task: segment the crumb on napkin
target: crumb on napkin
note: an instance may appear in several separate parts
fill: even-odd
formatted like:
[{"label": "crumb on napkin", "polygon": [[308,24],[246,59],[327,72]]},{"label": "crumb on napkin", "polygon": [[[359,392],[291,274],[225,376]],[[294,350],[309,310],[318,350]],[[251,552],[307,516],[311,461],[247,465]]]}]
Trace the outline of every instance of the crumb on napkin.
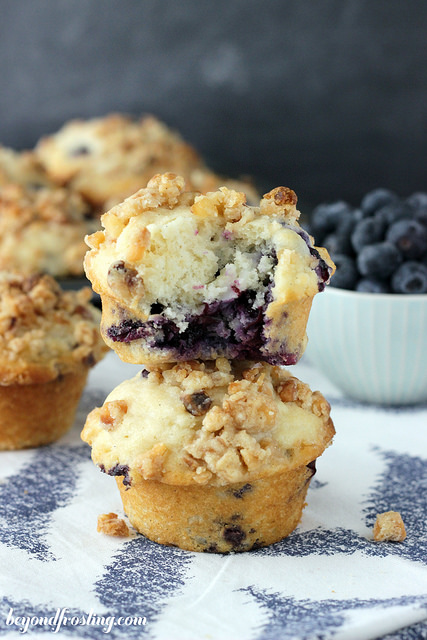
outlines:
[{"label": "crumb on napkin", "polygon": [[377,516],[373,531],[373,536],[375,541],[383,541],[402,542],[406,537],[406,530],[400,513],[393,511],[389,511],[377,515]]},{"label": "crumb on napkin", "polygon": [[130,532],[129,528],[124,520],[118,517],[118,515],[114,513],[109,513],[107,514],[100,514],[98,517],[97,527],[97,531],[106,535],[115,536],[128,537],[130,536]]}]

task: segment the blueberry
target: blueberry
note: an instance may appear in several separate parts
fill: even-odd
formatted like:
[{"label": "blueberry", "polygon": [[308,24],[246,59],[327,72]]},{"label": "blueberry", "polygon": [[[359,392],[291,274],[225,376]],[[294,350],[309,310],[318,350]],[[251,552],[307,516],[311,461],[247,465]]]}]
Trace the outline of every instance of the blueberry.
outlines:
[{"label": "blueberry", "polygon": [[359,277],[355,262],[351,257],[343,254],[338,254],[334,256],[334,261],[337,269],[331,279],[331,286],[344,289],[353,289]]},{"label": "blueberry", "polygon": [[353,247],[351,241],[351,236],[354,230],[357,223],[356,212],[357,211],[353,211],[351,216],[344,216],[339,223],[336,232],[340,244],[341,252],[349,255],[353,255]]},{"label": "blueberry", "polygon": [[395,245],[388,242],[379,242],[381,243],[371,244],[363,247],[357,258],[357,265],[360,272],[363,276],[373,276],[377,278],[382,279],[389,277],[397,268],[402,261],[402,257]]},{"label": "blueberry", "polygon": [[339,201],[334,203],[322,204],[314,208],[311,218],[311,224],[310,226],[311,232],[317,243],[321,243],[326,235],[336,229],[343,216],[351,216],[351,207],[345,202]]},{"label": "blueberry", "polygon": [[377,243],[383,240],[386,227],[384,222],[373,217],[374,218],[364,218],[357,223],[351,237],[351,242],[354,249],[358,254],[363,247],[372,244]]},{"label": "blueberry", "polygon": [[360,280],[356,285],[355,289],[360,292],[369,293],[387,293],[391,290],[387,281],[372,277],[365,277]]},{"label": "blueberry", "polygon": [[387,189],[379,188],[367,193],[363,198],[361,202],[361,210],[365,216],[370,216],[374,214],[378,209],[397,200],[398,196],[393,192]]},{"label": "blueberry", "polygon": [[74,147],[73,148],[69,150],[68,155],[71,157],[80,157],[90,155],[91,151],[87,145],[81,144],[81,145]]},{"label": "blueberry", "polygon": [[376,211],[375,218],[382,221],[386,226],[389,226],[395,222],[402,219],[412,218],[414,214],[414,209],[411,205],[406,202],[402,201],[398,201],[383,207]]},{"label": "blueberry", "polygon": [[407,198],[407,203],[409,204],[416,209],[416,208],[423,207],[421,208],[427,207],[427,193],[423,192],[416,192],[411,195],[411,196]]},{"label": "blueberry", "polygon": [[182,400],[186,410],[194,416],[200,416],[205,414],[210,408],[212,404],[212,401],[209,395],[207,395],[203,390],[192,393],[185,395]]},{"label": "blueberry", "polygon": [[336,233],[329,233],[323,240],[322,244],[328,251],[331,257],[337,254],[342,253],[347,253],[346,249],[340,251],[340,244],[339,239]]},{"label": "blueberry", "polygon": [[416,220],[404,219],[398,221],[391,225],[386,234],[386,240],[396,246],[402,254],[404,258],[411,260],[415,260],[427,254],[427,231],[426,227]]},{"label": "blueberry", "polygon": [[423,225],[427,227],[427,205],[423,206],[421,206],[416,209],[414,213],[414,219],[421,223]]},{"label": "blueberry", "polygon": [[408,261],[403,263],[394,274],[391,281],[392,289],[395,293],[412,294],[420,294],[427,293],[427,265],[412,261]]},{"label": "blueberry", "polygon": [[351,241],[351,235],[356,225],[356,220],[353,214],[351,215],[344,215],[338,224],[335,231],[327,235],[323,240],[323,244],[327,249],[331,256],[338,254],[344,254],[352,256],[354,253]]}]

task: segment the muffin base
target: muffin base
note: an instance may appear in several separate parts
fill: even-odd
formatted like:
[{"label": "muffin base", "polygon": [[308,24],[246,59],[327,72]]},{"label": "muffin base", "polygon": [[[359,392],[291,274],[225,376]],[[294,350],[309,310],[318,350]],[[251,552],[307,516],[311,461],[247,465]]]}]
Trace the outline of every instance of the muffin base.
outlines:
[{"label": "muffin base", "polygon": [[125,512],[134,528],[151,540],[161,544],[177,546],[186,550],[218,553],[241,552],[269,545],[282,539],[291,533],[300,521],[310,480],[314,473],[314,466],[303,466],[271,476],[244,483],[221,486],[197,485],[177,486],[151,480],[143,480],[128,487],[124,486],[120,477],[116,478]]},{"label": "muffin base", "polygon": [[0,450],[13,450],[39,446],[54,442],[67,432],[73,424],[78,403],[86,382],[88,370],[86,368],[59,376],[54,380],[46,383],[36,384],[0,386]]}]

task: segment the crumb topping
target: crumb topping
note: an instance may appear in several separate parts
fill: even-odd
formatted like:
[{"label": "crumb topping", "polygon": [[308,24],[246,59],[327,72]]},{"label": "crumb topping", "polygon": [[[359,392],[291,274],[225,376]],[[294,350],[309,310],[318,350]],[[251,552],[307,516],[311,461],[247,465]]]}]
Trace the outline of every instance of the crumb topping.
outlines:
[{"label": "crumb topping", "polygon": [[[106,468],[125,465],[133,481],[143,478],[174,484],[224,484],[249,481],[253,478],[267,476],[282,469],[309,464],[330,444],[334,433],[329,404],[319,392],[314,392],[284,369],[263,363],[233,362],[221,358],[211,362],[192,361],[151,368],[147,376],[139,375],[116,388],[109,396],[103,408],[94,409],[89,415],[81,437],[92,446],[92,456],[95,463]],[[117,413],[118,402],[126,402],[126,414],[120,410],[117,421],[110,416]]]},{"label": "crumb topping", "polygon": [[87,217],[89,212],[88,207],[79,194],[60,188],[49,188],[42,186],[36,189],[13,183],[0,186],[0,268],[11,269],[15,268],[28,273],[36,271],[47,272],[54,276],[73,275],[83,275],[83,260],[86,250],[84,239],[85,235],[95,230],[97,224]]},{"label": "crumb topping", "polygon": [[122,400],[118,400],[116,401],[106,402],[100,410],[100,420],[102,425],[108,430],[116,428],[123,418],[127,411],[127,405],[126,401]]},{"label": "crumb topping", "polygon": [[13,229],[18,223],[20,228],[33,222],[39,221],[62,224],[83,222],[86,233],[89,228],[86,217],[89,213],[88,205],[83,200],[79,194],[60,188],[42,188],[35,190],[27,189],[21,185],[11,183],[0,188],[0,221],[1,225],[0,229],[2,233],[8,230],[6,224]]},{"label": "crumb topping", "polygon": [[41,187],[52,187],[53,183],[48,177],[37,156],[33,151],[24,151],[20,152],[0,145],[0,185],[5,185],[13,183],[25,186],[26,188],[35,190]]},{"label": "crumb topping", "polygon": [[2,271],[0,277],[0,384],[42,382],[54,379],[58,376],[74,369],[79,365],[92,366],[103,357],[106,350],[99,333],[99,321],[100,315],[97,309],[90,304],[91,293],[89,287],[78,291],[63,291],[54,279],[47,275],[37,275],[25,276],[16,273]]},{"label": "crumb topping", "polygon": [[[209,478],[213,474],[221,477],[228,482],[238,482],[246,473],[266,466],[271,463],[278,454],[273,431],[278,415],[278,407],[274,397],[279,396],[282,402],[292,402],[306,411],[318,416],[327,422],[329,418],[330,406],[319,392],[312,393],[307,385],[301,382],[282,369],[268,365],[255,365],[241,372],[242,379],[234,380],[229,383],[221,405],[214,406],[203,419],[201,428],[194,439],[185,449],[189,455],[186,459],[187,464],[195,468],[198,480]],[[292,394],[285,392],[292,387]]]}]

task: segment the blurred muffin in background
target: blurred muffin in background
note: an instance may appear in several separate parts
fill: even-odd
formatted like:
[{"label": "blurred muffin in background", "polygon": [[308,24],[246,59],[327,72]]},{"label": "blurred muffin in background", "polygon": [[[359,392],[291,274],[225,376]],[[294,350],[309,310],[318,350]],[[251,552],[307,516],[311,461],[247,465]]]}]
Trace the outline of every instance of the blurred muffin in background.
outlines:
[{"label": "blurred muffin in background", "polygon": [[110,208],[146,185],[156,173],[175,172],[186,179],[186,188],[204,193],[214,190],[224,185],[244,192],[250,202],[259,200],[259,196],[250,181],[228,180],[218,176],[207,167],[195,149],[178,134],[151,114],[137,119],[121,114],[110,114],[103,117],[86,120],[71,120],[54,134],[42,138],[37,145],[35,151],[38,159],[51,179],[58,184],[67,185],[80,193],[101,213]]},{"label": "blurred muffin in background", "polygon": [[89,207],[78,193],[71,192],[63,188],[42,186],[35,189],[21,182],[9,182],[2,185],[0,180],[0,269],[17,269],[26,273],[47,273],[57,278],[74,277],[84,277],[83,260],[86,250],[84,239],[85,235],[96,230],[97,224],[90,215]]},{"label": "blurred muffin in background", "polygon": [[100,312],[89,302],[91,295],[89,288],[64,292],[53,278],[47,275],[23,275],[17,272],[0,271],[0,450],[7,450],[38,446],[55,441],[69,430],[73,423],[76,409],[90,369],[108,352],[99,333]]},{"label": "blurred muffin in background", "polygon": [[20,152],[4,146],[0,146],[0,187],[11,183],[18,184],[30,190],[36,190],[45,187],[53,187],[54,183],[48,176],[45,170],[34,152],[29,150]]}]

